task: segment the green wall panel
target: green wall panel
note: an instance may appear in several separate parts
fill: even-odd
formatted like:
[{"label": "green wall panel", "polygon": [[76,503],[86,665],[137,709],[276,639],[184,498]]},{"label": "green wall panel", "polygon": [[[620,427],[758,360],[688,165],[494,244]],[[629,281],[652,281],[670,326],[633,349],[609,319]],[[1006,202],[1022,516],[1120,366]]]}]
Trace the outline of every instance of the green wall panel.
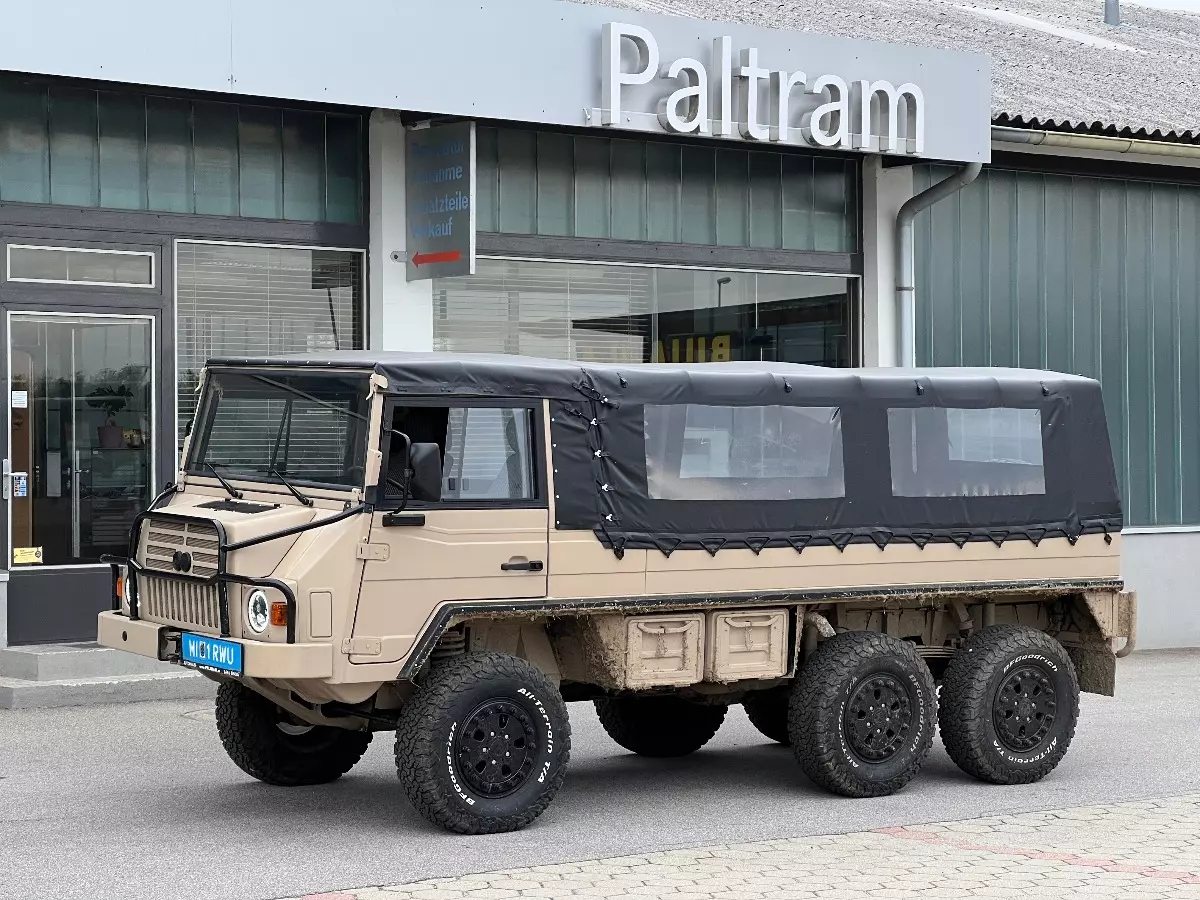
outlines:
[{"label": "green wall panel", "polygon": [[[922,364],[1011,366],[1045,368],[1099,378],[1103,385],[1115,460],[1124,494],[1127,524],[1134,526],[1200,525],[1200,187],[1172,183],[989,169],[972,185],[920,215],[917,224],[917,357]],[[920,191],[951,173],[949,167],[918,166],[914,186]]]}]

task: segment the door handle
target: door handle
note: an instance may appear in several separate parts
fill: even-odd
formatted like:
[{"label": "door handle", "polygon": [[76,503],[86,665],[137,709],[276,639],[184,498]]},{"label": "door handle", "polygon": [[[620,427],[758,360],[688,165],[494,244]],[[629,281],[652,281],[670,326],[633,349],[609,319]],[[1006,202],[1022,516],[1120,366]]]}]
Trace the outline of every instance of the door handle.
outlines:
[{"label": "door handle", "polygon": [[394,512],[383,515],[382,523],[383,527],[398,527],[402,526],[415,527],[423,527],[426,523],[426,518],[424,514],[405,514]]},{"label": "door handle", "polygon": [[4,501],[11,500],[11,492],[12,478],[11,463],[9,459],[5,458],[2,463],[2,473],[0,473],[0,495]]},{"label": "door handle", "polygon": [[543,570],[544,565],[542,561],[536,560],[521,560],[514,558],[509,561],[501,565],[502,571],[520,571],[539,572]]}]

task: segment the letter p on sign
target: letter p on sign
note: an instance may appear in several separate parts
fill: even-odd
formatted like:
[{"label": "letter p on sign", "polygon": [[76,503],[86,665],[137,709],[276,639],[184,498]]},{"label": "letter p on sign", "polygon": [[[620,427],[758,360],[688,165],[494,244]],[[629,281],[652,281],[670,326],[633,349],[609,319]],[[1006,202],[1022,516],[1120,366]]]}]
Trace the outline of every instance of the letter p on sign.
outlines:
[{"label": "letter p on sign", "polygon": [[[602,39],[602,82],[603,104],[601,111],[601,124],[612,125],[619,123],[622,116],[621,91],[622,85],[640,85],[649,83],[658,74],[659,62],[659,51],[656,41],[649,30],[638,26],[618,23],[608,23],[603,26]],[[622,38],[629,38],[638,52],[638,70],[631,72],[622,71]]]}]

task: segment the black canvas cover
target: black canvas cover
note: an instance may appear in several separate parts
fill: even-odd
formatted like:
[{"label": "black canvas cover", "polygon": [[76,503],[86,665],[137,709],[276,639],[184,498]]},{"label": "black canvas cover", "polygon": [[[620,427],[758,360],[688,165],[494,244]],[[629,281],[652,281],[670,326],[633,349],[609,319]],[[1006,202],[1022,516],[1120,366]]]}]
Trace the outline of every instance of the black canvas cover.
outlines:
[{"label": "black canvas cover", "polygon": [[[413,396],[549,398],[556,486],[555,524],[558,529],[589,529],[618,554],[628,548],[687,549],[763,548],[872,543],[995,541],[1119,533],[1122,514],[1099,383],[1088,378],[1041,371],[1009,369],[832,369],[768,362],[602,365],[500,355],[377,353],[363,351],[274,358],[213,360],[212,365],[255,365],[369,369],[387,378],[389,392]],[[647,467],[660,451],[679,457],[678,450],[648,446],[648,433],[680,416],[724,416],[733,423],[730,440],[768,441],[752,429],[739,428],[737,409],[752,415],[748,421],[779,423],[792,411],[825,423],[840,443],[836,470],[823,479],[788,475],[743,479],[737,473],[695,478],[686,473],[664,489]],[[1000,443],[1016,446],[1007,430],[1018,425],[1023,429],[1023,459],[996,458]],[[707,437],[690,438],[684,428],[684,440],[701,447],[694,459],[723,458],[723,449]],[[937,476],[908,487],[902,467],[928,468]]]}]

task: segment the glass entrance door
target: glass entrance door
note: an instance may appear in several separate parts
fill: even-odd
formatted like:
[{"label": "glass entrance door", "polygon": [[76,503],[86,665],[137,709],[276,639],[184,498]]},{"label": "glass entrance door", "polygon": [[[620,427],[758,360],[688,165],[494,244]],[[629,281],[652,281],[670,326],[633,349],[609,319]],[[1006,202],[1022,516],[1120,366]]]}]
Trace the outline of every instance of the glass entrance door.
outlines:
[{"label": "glass entrance door", "polygon": [[13,312],[8,317],[8,456],[4,488],[8,511],[8,558],[13,571],[96,564],[102,554],[124,552],[133,518],[150,503],[153,480],[154,341],[153,320],[150,316],[71,315]]}]

